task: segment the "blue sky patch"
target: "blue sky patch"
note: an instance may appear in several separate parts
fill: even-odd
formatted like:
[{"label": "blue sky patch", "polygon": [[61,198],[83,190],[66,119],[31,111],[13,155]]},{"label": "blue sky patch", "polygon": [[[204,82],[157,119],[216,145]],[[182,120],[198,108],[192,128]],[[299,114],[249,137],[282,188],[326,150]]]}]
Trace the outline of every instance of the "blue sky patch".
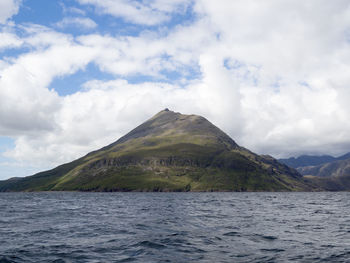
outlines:
[{"label": "blue sky patch", "polygon": [[111,74],[105,72],[101,72],[97,66],[93,63],[89,63],[86,68],[75,73],[71,75],[58,77],[54,79],[48,89],[54,89],[60,96],[64,96],[73,94],[81,90],[83,84],[91,80],[97,79],[102,81],[106,81],[115,79],[115,76]]}]

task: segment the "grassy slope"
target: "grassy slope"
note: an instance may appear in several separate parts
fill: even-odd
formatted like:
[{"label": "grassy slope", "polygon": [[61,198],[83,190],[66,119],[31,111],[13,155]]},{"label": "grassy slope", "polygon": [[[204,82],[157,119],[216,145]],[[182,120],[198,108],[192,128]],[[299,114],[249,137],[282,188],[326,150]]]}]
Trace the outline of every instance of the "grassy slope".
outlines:
[{"label": "grassy slope", "polygon": [[47,191],[52,189],[57,182],[62,176],[62,175],[67,173],[75,167],[82,162],[82,158],[69,163],[65,164],[48,171],[41,172],[32,176],[21,178],[14,178],[4,181],[0,181],[0,191]]},{"label": "grassy slope", "polygon": [[[303,178],[287,176],[277,172],[275,167],[259,156],[253,155],[258,161],[253,161],[247,157],[252,154],[246,151],[244,156],[241,151],[235,150],[228,151],[190,144],[177,144],[166,147],[154,148],[154,147],[118,155],[119,160],[125,158],[129,164],[134,159],[134,164],[117,167],[110,167],[104,164],[116,156],[105,154],[102,159],[89,156],[72,164],[57,168],[49,172],[39,174],[31,178],[25,178],[21,184],[15,184],[11,190],[27,190],[31,191],[42,190],[68,190],[91,191],[273,191],[310,190],[304,186]],[[177,161],[173,164],[161,164],[158,160],[164,160],[172,153],[172,158]],[[147,156],[152,156],[151,163]],[[278,171],[283,170],[279,167]]]},{"label": "grassy slope", "polygon": [[312,190],[295,171],[267,156],[259,156],[239,146],[230,138],[220,130],[202,117],[162,111],[154,117],[138,127],[114,143],[90,154],[71,163],[60,166],[52,170],[29,177],[0,182],[0,191],[74,190],[87,191],[269,191]]}]

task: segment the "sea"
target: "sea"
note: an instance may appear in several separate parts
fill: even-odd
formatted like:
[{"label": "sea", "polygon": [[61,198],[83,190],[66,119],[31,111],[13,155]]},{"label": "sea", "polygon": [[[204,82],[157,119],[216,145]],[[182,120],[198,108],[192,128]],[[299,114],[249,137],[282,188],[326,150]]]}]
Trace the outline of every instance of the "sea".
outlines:
[{"label": "sea", "polygon": [[53,262],[57,263],[74,262],[350,262],[350,193],[340,192],[296,193],[248,193],[226,192],[204,193],[114,193],[58,192],[35,192],[33,193],[0,193],[0,262]]}]

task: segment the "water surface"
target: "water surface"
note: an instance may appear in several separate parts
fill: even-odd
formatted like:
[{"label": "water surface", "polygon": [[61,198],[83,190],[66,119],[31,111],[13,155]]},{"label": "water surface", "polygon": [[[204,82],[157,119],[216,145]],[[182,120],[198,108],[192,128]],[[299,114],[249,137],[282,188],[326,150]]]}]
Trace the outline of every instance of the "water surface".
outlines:
[{"label": "water surface", "polygon": [[46,193],[0,193],[0,262],[350,262],[350,193],[97,193],[51,192]]}]

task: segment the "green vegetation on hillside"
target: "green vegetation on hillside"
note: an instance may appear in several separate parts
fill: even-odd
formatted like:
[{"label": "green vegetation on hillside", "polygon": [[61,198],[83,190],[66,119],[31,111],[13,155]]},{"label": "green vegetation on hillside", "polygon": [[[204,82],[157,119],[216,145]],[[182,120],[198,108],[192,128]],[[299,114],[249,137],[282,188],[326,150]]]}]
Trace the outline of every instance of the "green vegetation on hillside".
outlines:
[{"label": "green vegetation on hillside", "polygon": [[259,156],[242,147],[238,146],[231,138],[204,118],[196,115],[183,115],[165,109],[117,141],[97,151],[92,152],[82,158],[49,171],[44,172],[28,177],[11,179],[0,183],[0,191],[47,191],[51,190],[94,191],[305,191],[315,189],[294,170],[278,162],[270,156]]}]

